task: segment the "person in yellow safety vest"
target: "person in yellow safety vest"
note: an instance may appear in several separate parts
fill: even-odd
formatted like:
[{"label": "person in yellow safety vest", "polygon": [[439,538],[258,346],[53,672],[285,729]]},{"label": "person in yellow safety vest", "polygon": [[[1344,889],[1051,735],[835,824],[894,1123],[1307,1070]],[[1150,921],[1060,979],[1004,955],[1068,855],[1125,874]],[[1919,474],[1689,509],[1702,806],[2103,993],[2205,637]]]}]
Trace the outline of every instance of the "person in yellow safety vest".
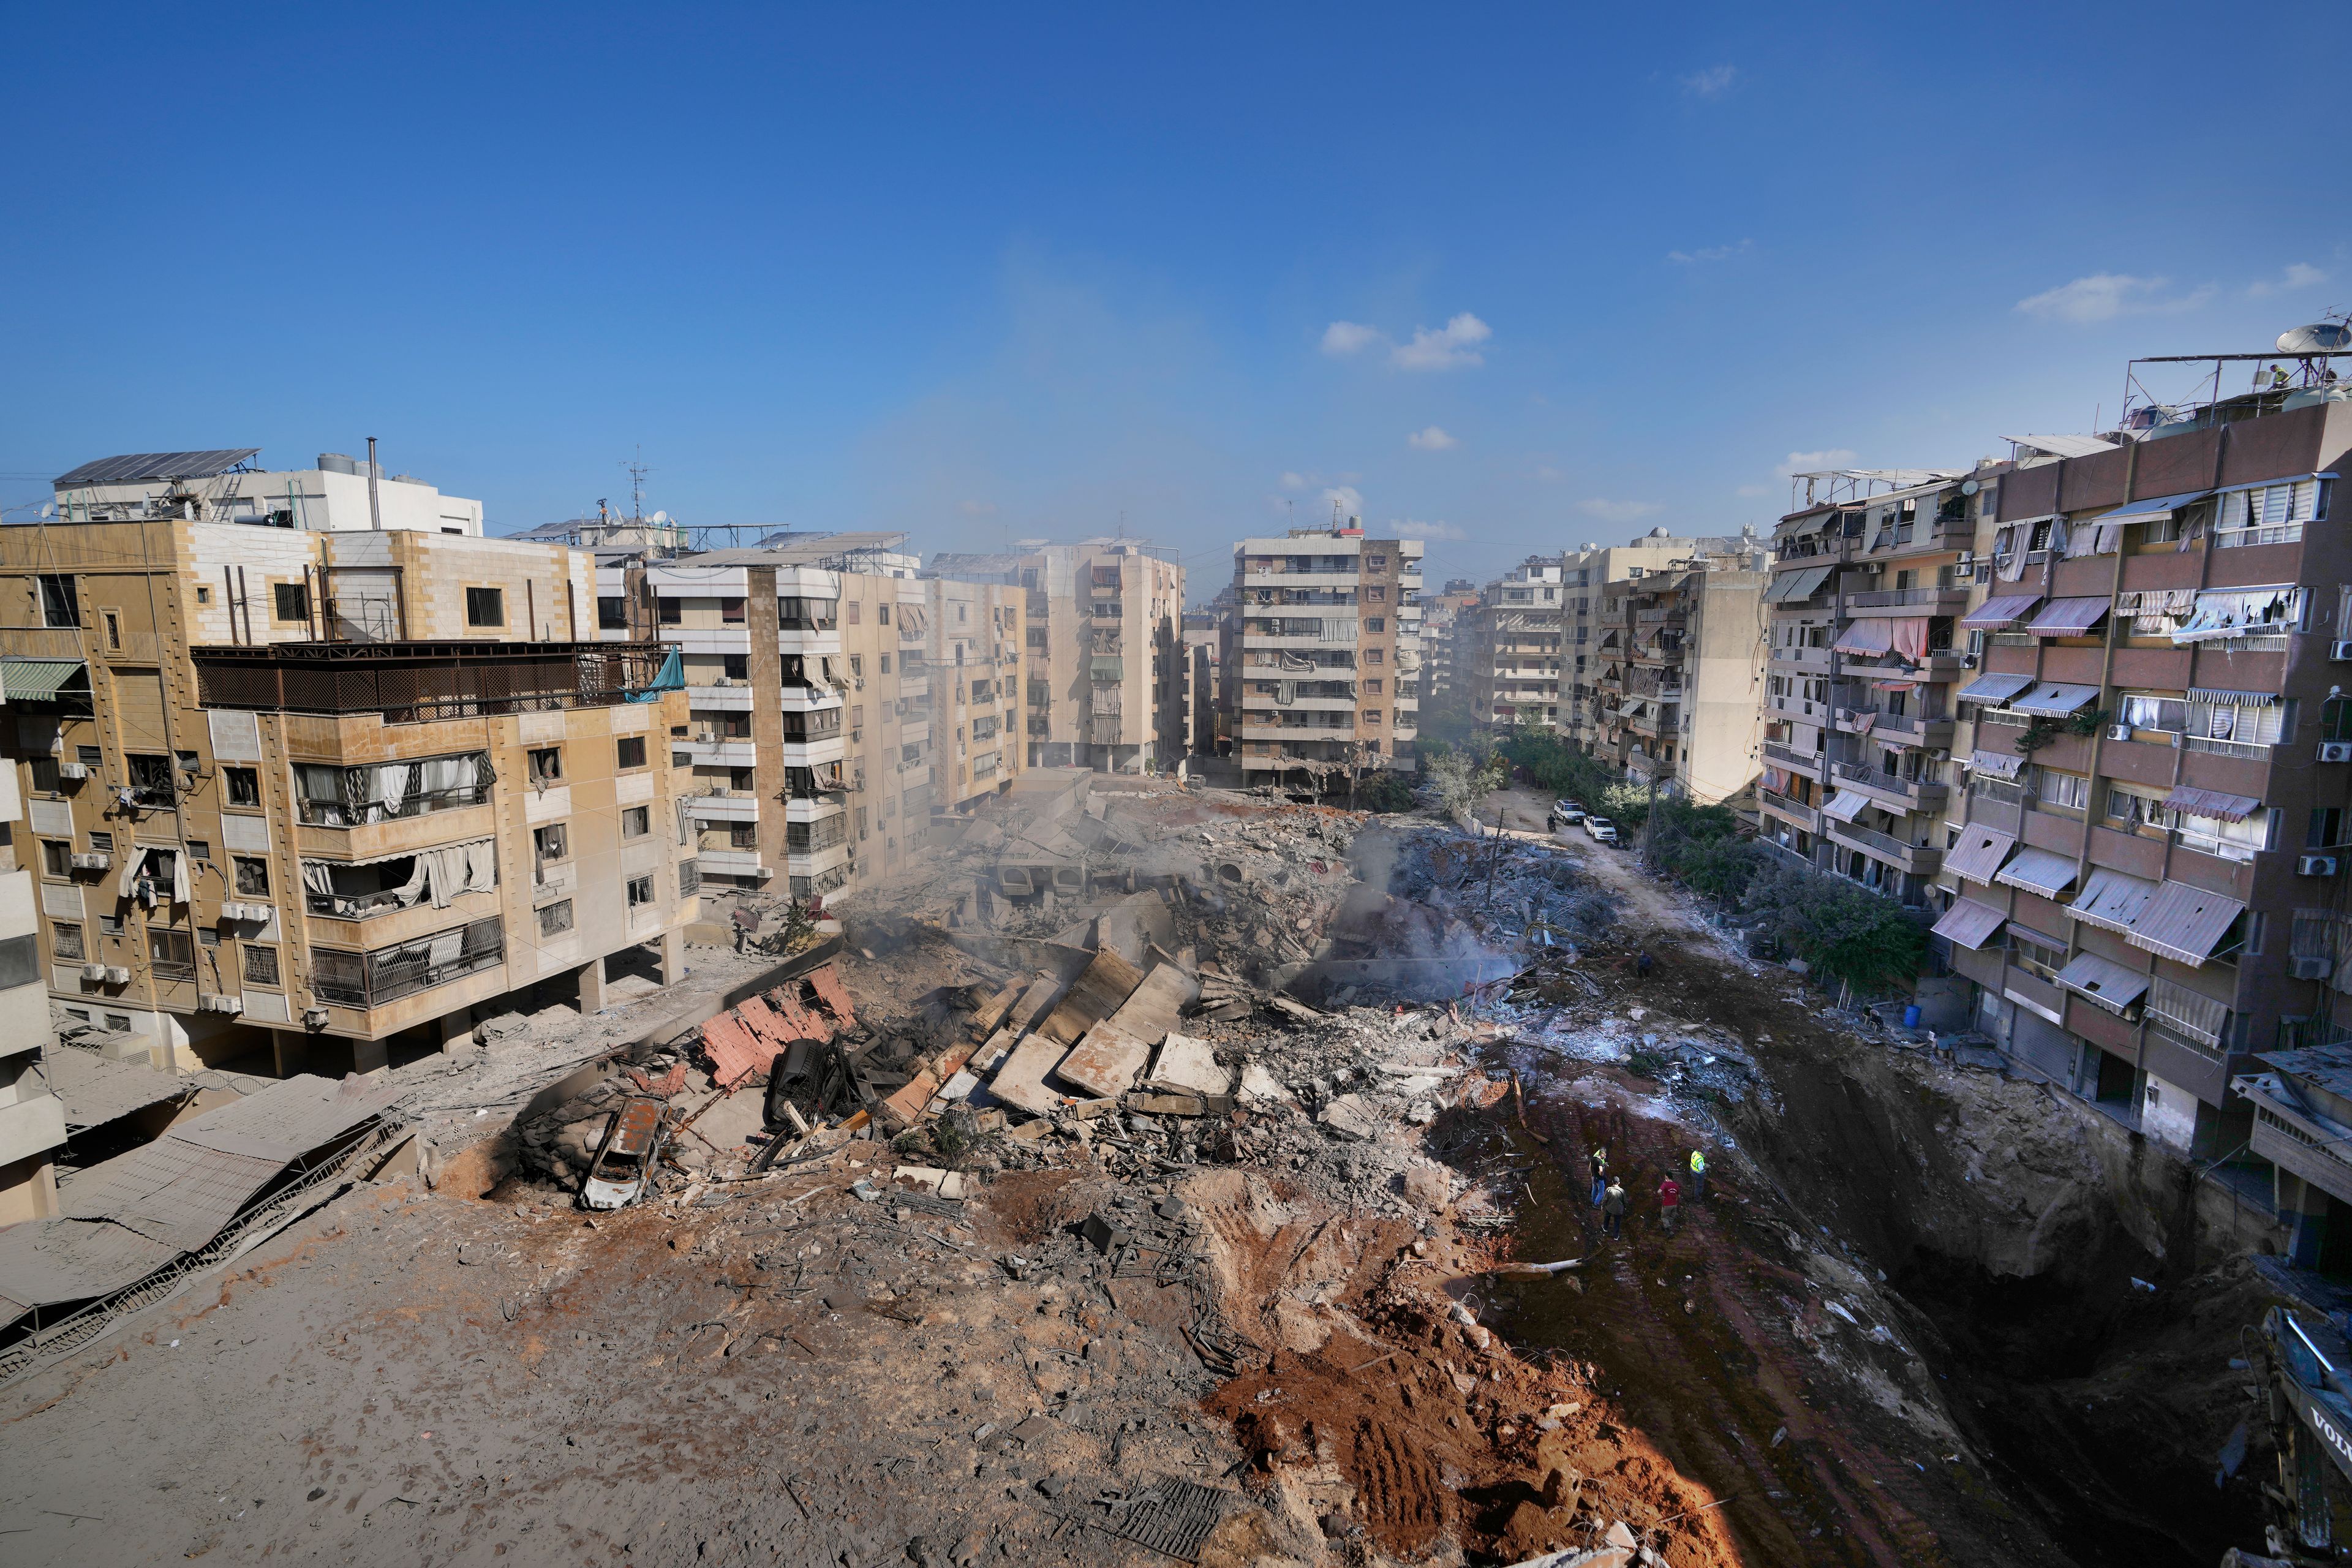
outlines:
[{"label": "person in yellow safety vest", "polygon": [[1704,1197],[1706,1168],[1706,1162],[1701,1150],[1694,1149],[1690,1154],[1688,1163],[1690,1177],[1690,1195],[1693,1201],[1697,1201]]}]

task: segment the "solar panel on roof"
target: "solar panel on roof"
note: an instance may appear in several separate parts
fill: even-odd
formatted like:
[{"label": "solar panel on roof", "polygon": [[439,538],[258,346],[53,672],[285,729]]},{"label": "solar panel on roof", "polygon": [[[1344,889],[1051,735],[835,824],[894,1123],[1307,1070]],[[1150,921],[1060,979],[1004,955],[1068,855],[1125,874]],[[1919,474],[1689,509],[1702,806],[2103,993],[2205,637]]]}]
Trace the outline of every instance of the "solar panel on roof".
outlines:
[{"label": "solar panel on roof", "polygon": [[211,478],[234,469],[259,454],[260,448],[245,448],[117,455],[85,464],[55,479],[54,486],[60,489],[87,485]]}]

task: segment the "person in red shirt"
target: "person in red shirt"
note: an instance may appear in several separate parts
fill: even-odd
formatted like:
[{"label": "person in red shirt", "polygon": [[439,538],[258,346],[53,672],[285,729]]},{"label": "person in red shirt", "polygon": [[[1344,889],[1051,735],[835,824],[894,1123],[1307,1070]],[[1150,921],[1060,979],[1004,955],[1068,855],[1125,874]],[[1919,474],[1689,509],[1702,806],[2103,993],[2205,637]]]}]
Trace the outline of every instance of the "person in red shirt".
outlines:
[{"label": "person in red shirt", "polygon": [[1669,1237],[1673,1235],[1677,1226],[1681,1195],[1681,1190],[1670,1169],[1663,1177],[1657,1191],[1663,1232]]}]

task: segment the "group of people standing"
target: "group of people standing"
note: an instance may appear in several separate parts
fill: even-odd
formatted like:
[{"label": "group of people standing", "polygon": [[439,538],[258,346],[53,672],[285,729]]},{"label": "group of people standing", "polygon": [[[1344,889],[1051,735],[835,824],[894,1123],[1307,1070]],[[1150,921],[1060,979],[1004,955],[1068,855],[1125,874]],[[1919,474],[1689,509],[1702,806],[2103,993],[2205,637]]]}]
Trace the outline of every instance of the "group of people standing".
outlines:
[{"label": "group of people standing", "polygon": [[[1604,1235],[1611,1239],[1620,1239],[1630,1202],[1621,1178],[1610,1172],[1607,1148],[1596,1147],[1589,1156],[1592,1181],[1591,1203],[1601,1214]],[[1677,1226],[1684,1191],[1671,1163],[1663,1174],[1657,1192],[1662,1232],[1671,1237]],[[1687,1166],[1690,1199],[1696,1202],[1704,1197],[1707,1164],[1703,1152],[1695,1148],[1688,1152]]]}]

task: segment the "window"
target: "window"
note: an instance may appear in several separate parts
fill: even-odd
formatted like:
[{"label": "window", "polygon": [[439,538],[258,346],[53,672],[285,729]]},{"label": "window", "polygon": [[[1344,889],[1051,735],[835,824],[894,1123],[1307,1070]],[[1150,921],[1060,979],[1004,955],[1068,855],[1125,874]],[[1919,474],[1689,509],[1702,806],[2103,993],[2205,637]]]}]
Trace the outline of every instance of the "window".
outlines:
[{"label": "window", "polygon": [[275,987],[281,985],[278,950],[274,946],[246,944],[241,949],[244,984]]},{"label": "window", "polygon": [[208,585],[199,584],[196,589],[197,604],[202,605],[210,603],[210,590]]},{"label": "window", "polygon": [[142,805],[152,807],[169,805],[173,796],[171,763],[166,757],[126,753],[125,762],[131,785]]},{"label": "window", "polygon": [[535,789],[543,789],[563,778],[561,747],[532,748],[527,752],[527,777]]},{"label": "window", "polygon": [[617,766],[624,771],[646,766],[646,742],[643,736],[626,736],[618,738],[616,744]]},{"label": "window", "polygon": [[959,624],[966,623],[968,616],[968,606],[960,602],[956,606],[957,612],[957,620]]},{"label": "window", "polygon": [[77,761],[86,767],[100,767],[103,765],[103,759],[101,748],[94,745],[78,745],[77,750]]},{"label": "window", "polygon": [[1388,564],[1387,558],[1383,555],[1374,555],[1367,558],[1367,568],[1369,572],[1377,574],[1385,572]]},{"label": "window", "polygon": [[2058,772],[2037,766],[2037,796],[2042,805],[2064,809],[2082,810],[2087,806],[2089,780],[2086,776]]},{"label": "window", "polygon": [[71,575],[55,574],[40,574],[38,580],[44,626],[51,627],[79,627],[81,621],[75,579]]},{"label": "window", "polygon": [[650,831],[650,810],[648,806],[640,805],[622,809],[621,816],[622,837],[632,838],[646,837]]},{"label": "window", "polygon": [[262,858],[234,856],[232,859],[233,879],[236,890],[239,896],[267,897],[271,891],[268,862]]},{"label": "window", "polygon": [[856,830],[858,840],[862,842],[867,838],[868,810],[865,805],[861,805],[856,808]]},{"label": "window", "polygon": [[194,979],[194,944],[189,931],[155,927],[147,930],[148,953],[152,973],[156,980],[190,981]]},{"label": "window", "polygon": [[535,858],[541,866],[568,859],[568,840],[567,825],[559,823],[533,829],[533,844]]},{"label": "window", "polygon": [[71,875],[70,846],[68,841],[42,840],[41,845],[44,875],[54,879],[66,879]]},{"label": "window", "polygon": [[759,847],[758,828],[756,824],[737,822],[729,824],[730,847],[737,849],[756,850]]},{"label": "window", "polygon": [[600,630],[625,630],[629,626],[625,596],[616,595],[599,595],[597,602],[598,624]]},{"label": "window", "polygon": [[2012,960],[2021,967],[2045,980],[2053,980],[2067,962],[2064,946],[2026,932],[2012,923],[2008,927],[2010,934],[2009,951]]},{"label": "window", "polygon": [[467,626],[478,627],[497,627],[505,626],[503,589],[488,587],[467,587],[466,592]]},{"label": "window", "polygon": [[[877,625],[887,626],[891,624],[891,606],[887,604],[877,605]],[[885,668],[887,672],[887,666],[886,662]]]},{"label": "window", "polygon": [[683,621],[683,601],[675,597],[656,597],[656,610],[658,625],[666,626],[680,626]]},{"label": "window", "polygon": [[131,1021],[128,1014],[107,1012],[102,1015],[104,1026],[107,1029],[118,1032],[127,1032],[131,1029]]},{"label": "window", "polygon": [[853,600],[847,604],[845,618],[847,625],[856,626],[860,624],[862,606],[860,601]]},{"label": "window", "polygon": [[878,672],[883,675],[892,674],[892,656],[887,653],[879,654],[878,666]]},{"label": "window", "polygon": [[1376,667],[1384,665],[1385,658],[1385,650],[1375,647],[1365,651],[1364,661],[1367,665]]},{"label": "window", "polygon": [[655,901],[654,877],[650,874],[629,879],[626,885],[627,907],[632,910],[650,905]]},{"label": "window", "polygon": [[191,838],[185,841],[188,856],[192,862],[207,863],[211,860],[211,847],[208,840]]},{"label": "window", "polygon": [[58,922],[52,925],[53,952],[56,957],[65,960],[79,961],[85,959],[84,931],[79,923]]},{"label": "window", "polygon": [[722,655],[722,677],[730,681],[749,679],[749,655]]},{"label": "window", "polygon": [[224,767],[222,771],[227,805],[234,806],[260,807],[257,771],[251,768]]},{"label": "window", "polygon": [[2333,847],[2341,844],[2345,813],[2343,807],[2317,807],[2311,810],[2305,847],[2314,849]]},{"label": "window", "polygon": [[688,859],[679,862],[677,868],[679,886],[679,895],[681,899],[696,896],[700,885],[698,860]]},{"label": "window", "polygon": [[850,655],[848,659],[851,675],[855,679],[862,679],[865,675],[863,655]]},{"label": "window", "polygon": [[120,937],[125,933],[122,917],[115,914],[100,914],[98,919],[101,934],[111,937]]},{"label": "window", "polygon": [[307,624],[310,619],[310,603],[307,584],[278,583],[272,585],[273,600],[272,616],[276,622]]},{"label": "window", "polygon": [[110,651],[120,651],[122,645],[119,613],[112,610],[100,610],[101,623],[105,647]]},{"label": "window", "polygon": [[1385,617],[1373,616],[1366,618],[1364,625],[1367,632],[1372,634],[1379,634],[1385,631]]},{"label": "window", "polygon": [[32,787],[36,792],[54,794],[62,792],[64,783],[57,758],[46,756],[36,756],[30,759]]},{"label": "window", "polygon": [[721,624],[740,625],[746,623],[746,599],[740,597],[721,597],[719,603]]},{"label": "window", "polygon": [[1384,603],[1386,591],[1383,585],[1372,585],[1366,590],[1367,601],[1372,603]]},{"label": "window", "polygon": [[538,911],[540,934],[543,937],[554,936],[573,930],[573,905],[572,900],[563,900],[549,905]]},{"label": "window", "polygon": [[1380,710],[1364,710],[1362,713],[1362,719],[1364,723],[1369,726],[1378,726],[1381,721],[1381,714]]}]

